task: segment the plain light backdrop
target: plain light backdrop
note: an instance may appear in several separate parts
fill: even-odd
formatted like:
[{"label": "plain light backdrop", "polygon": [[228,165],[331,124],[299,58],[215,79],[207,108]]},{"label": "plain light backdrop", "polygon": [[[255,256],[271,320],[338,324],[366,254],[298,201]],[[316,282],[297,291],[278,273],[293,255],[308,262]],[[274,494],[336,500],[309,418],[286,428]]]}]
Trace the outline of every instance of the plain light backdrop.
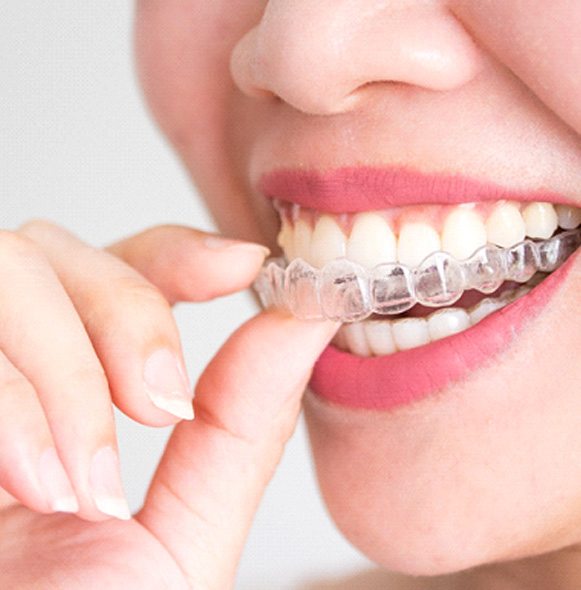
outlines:
[{"label": "plain light backdrop", "polygon": [[[132,2],[116,0],[61,0],[54,2],[27,0],[2,0],[0,7],[0,227],[13,230],[32,216],[52,219],[92,245],[101,246],[159,223],[177,223],[213,230],[212,223],[174,155],[148,117],[133,72],[131,41]],[[364,579],[354,574],[370,564],[345,542],[329,520],[317,491],[302,421],[262,502],[244,554],[236,587],[241,590],[260,590],[362,588]],[[174,309],[182,337],[190,377],[194,382],[201,370],[236,326],[256,312],[248,294],[241,294],[204,305],[180,304]],[[153,429],[139,425],[117,412],[123,477],[132,510],[138,509],[170,429]],[[373,581],[365,574],[366,586]],[[384,588],[379,581],[373,587]]]}]

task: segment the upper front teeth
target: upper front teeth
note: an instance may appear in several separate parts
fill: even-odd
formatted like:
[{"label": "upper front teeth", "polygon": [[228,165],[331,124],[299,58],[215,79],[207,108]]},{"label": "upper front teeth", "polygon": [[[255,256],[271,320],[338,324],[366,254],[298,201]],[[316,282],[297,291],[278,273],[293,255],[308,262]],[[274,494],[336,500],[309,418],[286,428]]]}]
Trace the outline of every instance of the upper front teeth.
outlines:
[{"label": "upper front teeth", "polygon": [[508,247],[523,240],[526,234],[526,226],[518,205],[513,203],[501,203],[493,209],[486,223],[487,240],[494,244],[503,247]]},{"label": "upper front teeth", "polygon": [[360,213],[354,220],[347,246],[346,258],[356,261],[366,267],[371,268],[384,261],[396,259],[397,247],[397,240],[395,235],[388,223],[382,216],[372,213]]},{"label": "upper front teeth", "polygon": [[382,315],[395,315],[409,310],[417,303],[427,307],[440,307],[453,305],[467,289],[492,294],[504,281],[527,282],[537,271],[553,272],[581,245],[581,229],[561,232],[547,240],[537,242],[526,240],[512,247],[503,249],[492,245],[483,246],[468,259],[459,261],[451,255],[440,251],[431,254],[413,269],[402,263],[381,263],[370,270],[343,257],[331,261],[318,270],[300,258],[295,258],[288,264],[281,259],[268,261],[259,274],[254,284],[264,307],[275,306],[288,308],[297,317],[303,319],[328,319],[344,322],[360,321],[375,313]]},{"label": "upper front teeth", "polygon": [[442,250],[448,252],[460,260],[468,258],[478,249],[486,244],[488,240],[486,227],[481,217],[475,210],[464,207],[455,207],[447,217],[442,232]]},{"label": "upper front teeth", "polygon": [[522,241],[527,237],[548,239],[557,228],[572,229],[581,224],[581,209],[573,207],[536,202],[528,204],[501,201],[494,204],[466,204],[446,207],[430,206],[424,208],[425,219],[421,218],[416,208],[404,208],[382,212],[365,212],[350,216],[347,221],[339,216],[326,214],[321,215],[294,207],[294,220],[284,213],[279,241],[287,259],[301,258],[315,267],[320,268],[333,259],[344,257],[369,269],[383,262],[399,262],[412,267],[416,266],[431,253],[441,250],[449,253],[459,260],[466,259],[487,243],[507,248]]},{"label": "upper front teeth", "polygon": [[397,253],[397,260],[402,263],[412,267],[419,265],[430,253],[439,251],[441,242],[440,237],[437,231],[427,223],[421,223],[413,222],[404,224],[400,231],[399,235]]},{"label": "upper front teeth", "polygon": [[[325,318],[345,322],[356,322],[372,314],[393,315],[407,311],[417,303],[430,307],[450,306],[468,289],[492,294],[504,281],[527,282],[536,271],[551,272],[560,266],[581,242],[581,230],[572,229],[581,224],[581,210],[570,206],[536,202],[525,204],[501,201],[494,203],[465,204],[453,206],[431,205],[352,214],[329,215],[287,204],[279,205],[283,224],[278,239],[287,261],[270,261],[254,283],[263,304],[289,308],[296,317],[307,319]],[[442,329],[442,322],[461,321],[460,316],[434,317],[431,328],[436,336]],[[405,348],[405,334],[420,334],[412,325],[412,330],[393,337]],[[567,231],[552,236],[558,226]],[[528,237],[544,241],[532,241]]]},{"label": "upper front teeth", "polygon": [[[311,237],[309,253],[313,265],[320,268],[329,260],[337,258],[344,257],[346,253],[346,241],[343,233],[339,227],[330,216],[321,216],[316,225]],[[308,235],[306,232],[302,235]]]},{"label": "upper front teeth", "polygon": [[546,239],[550,238],[558,226],[558,217],[556,212],[554,206],[548,203],[540,203],[536,202],[525,207],[522,214],[526,227],[526,235],[532,238],[537,238]]}]

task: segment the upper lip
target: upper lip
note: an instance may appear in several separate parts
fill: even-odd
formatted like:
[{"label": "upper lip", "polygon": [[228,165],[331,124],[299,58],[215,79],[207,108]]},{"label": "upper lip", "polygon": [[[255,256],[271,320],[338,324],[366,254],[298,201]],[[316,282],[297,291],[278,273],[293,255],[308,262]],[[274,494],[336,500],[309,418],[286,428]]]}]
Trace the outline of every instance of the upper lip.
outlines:
[{"label": "upper lip", "polygon": [[258,189],[267,197],[291,202],[327,213],[348,213],[408,205],[431,204],[451,204],[468,202],[506,200],[564,203],[568,200],[561,194],[544,189],[530,190],[508,188],[487,180],[479,180],[458,174],[436,173],[424,173],[407,167],[388,166],[384,167],[343,167],[324,171],[284,168],[276,169],[260,177]]}]

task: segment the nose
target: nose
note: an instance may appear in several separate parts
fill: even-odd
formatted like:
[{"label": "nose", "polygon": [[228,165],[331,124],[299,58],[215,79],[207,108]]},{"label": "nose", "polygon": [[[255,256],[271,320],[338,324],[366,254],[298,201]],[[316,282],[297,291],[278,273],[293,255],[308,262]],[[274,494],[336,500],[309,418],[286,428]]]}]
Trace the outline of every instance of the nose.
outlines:
[{"label": "nose", "polygon": [[470,36],[441,0],[269,0],[259,23],[243,36],[233,50],[230,64],[233,77],[240,89],[249,96],[271,99],[275,96],[304,113],[321,115],[340,113],[356,108],[367,95],[372,83],[402,83],[439,91],[452,90],[465,84],[477,75],[482,63],[480,52]]}]

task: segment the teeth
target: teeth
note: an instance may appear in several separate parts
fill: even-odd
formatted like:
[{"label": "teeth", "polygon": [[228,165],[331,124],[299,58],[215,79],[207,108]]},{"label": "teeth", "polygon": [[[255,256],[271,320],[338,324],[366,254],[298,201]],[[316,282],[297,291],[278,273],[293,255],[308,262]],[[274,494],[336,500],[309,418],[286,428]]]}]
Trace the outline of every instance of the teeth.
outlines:
[{"label": "teeth", "polygon": [[502,202],[496,206],[487,220],[486,227],[488,241],[493,244],[503,247],[509,247],[518,243],[524,239],[526,230],[525,223],[518,207],[512,203]]},{"label": "teeth", "polygon": [[364,357],[389,355],[399,351],[408,350],[460,333],[519,298],[525,295],[533,288],[531,283],[507,292],[495,298],[485,298],[469,310],[458,308],[449,308],[436,311],[424,318],[406,318],[398,320],[370,320],[343,325],[333,339],[333,344],[342,350]]},{"label": "teeth", "polygon": [[427,320],[431,341],[435,341],[458,333],[470,327],[470,318],[468,314],[464,309],[454,308],[440,310],[430,315]]},{"label": "teeth", "polygon": [[526,206],[522,214],[526,227],[526,235],[532,238],[539,238],[546,239],[550,238],[558,226],[558,218],[555,209],[552,204],[536,202]]},{"label": "teeth", "polygon": [[348,349],[359,356],[370,356],[371,352],[370,348],[368,344],[363,323],[358,322],[342,326],[342,330],[344,333],[345,343]]},{"label": "teeth", "polygon": [[322,215],[317,222],[312,236],[310,250],[310,260],[308,260],[314,267],[321,268],[326,263],[336,258],[344,257],[346,253],[346,238],[339,226],[330,215]]},{"label": "teeth", "polygon": [[385,261],[394,261],[396,257],[396,237],[386,221],[382,216],[372,213],[360,213],[355,216],[352,229],[347,246],[347,258],[369,269]]},{"label": "teeth", "polygon": [[580,225],[581,225],[581,208],[574,207],[563,205],[556,205],[556,210],[558,218],[558,222],[560,227],[566,230],[574,229]]},{"label": "teeth", "polygon": [[294,225],[293,253],[294,257],[301,258],[310,263],[311,261],[311,250],[312,232],[309,224],[305,221],[299,218]]},{"label": "teeth", "polygon": [[391,322],[387,321],[369,321],[363,323],[368,344],[373,354],[377,356],[391,354],[397,351],[397,350],[392,331]]},{"label": "teeth", "polygon": [[425,223],[412,222],[404,224],[400,231],[397,249],[397,253],[398,261],[411,267],[419,265],[428,255],[441,249],[440,238],[436,230],[431,226]]},{"label": "teeth", "polygon": [[[537,281],[561,266],[581,244],[581,208],[540,202],[523,204],[502,201],[492,204],[485,203],[443,206],[336,215],[318,213],[288,204],[278,206],[282,219],[278,241],[287,258],[270,259],[253,283],[262,305],[286,308],[300,319],[330,319],[346,323],[334,339],[337,346],[363,356],[383,355],[420,346],[465,330],[523,294]],[[505,280],[529,284],[521,290],[506,291],[501,297],[484,299],[470,310],[451,308],[423,317],[401,317],[416,304],[442,308],[453,305],[466,290],[493,293]],[[374,315],[400,316],[395,320],[364,321]],[[343,230],[352,227],[348,239]],[[399,228],[397,237],[392,227]]]},{"label": "teeth", "polygon": [[468,258],[479,248],[487,244],[487,235],[486,228],[481,218],[472,208],[463,207],[459,206],[446,218],[442,234],[442,250],[451,254],[458,259],[461,260]]},{"label": "teeth", "polygon": [[[374,268],[380,264],[399,262],[415,268],[428,256],[439,250],[449,253],[457,260],[465,260],[487,243],[507,249],[523,241],[526,237],[537,239],[549,239],[559,226],[565,230],[574,229],[581,224],[581,208],[538,202],[522,205],[512,202],[500,201],[493,205],[471,203],[445,207],[426,207],[426,215],[432,222],[414,220],[405,221],[407,212],[394,209],[386,212],[364,212],[353,215],[350,234],[347,238],[342,228],[349,218],[341,219],[337,215],[304,213],[298,205],[287,206],[278,239],[288,261],[299,257],[319,269],[332,260],[345,257],[367,269]],[[399,227],[398,236],[391,227]],[[318,219],[313,227],[312,218]],[[417,207],[412,214],[418,215]],[[444,221],[438,225],[439,218]]]},{"label": "teeth", "polygon": [[471,325],[475,325],[489,315],[505,306],[507,304],[500,299],[487,298],[484,299],[469,312],[470,320]]},{"label": "teeth", "polygon": [[[332,344],[341,350],[349,351],[344,332],[344,329],[340,329],[335,335],[332,340]],[[345,328],[349,325],[342,327]]]},{"label": "teeth", "polygon": [[280,231],[278,235],[277,240],[278,245],[282,248],[289,260],[290,260],[296,257],[294,253],[294,232],[292,227],[289,222],[285,219],[283,219]]},{"label": "teeth", "polygon": [[430,336],[427,321],[422,318],[407,318],[402,320],[394,321],[392,326],[393,336],[398,350],[402,351],[418,347],[430,343]]}]

